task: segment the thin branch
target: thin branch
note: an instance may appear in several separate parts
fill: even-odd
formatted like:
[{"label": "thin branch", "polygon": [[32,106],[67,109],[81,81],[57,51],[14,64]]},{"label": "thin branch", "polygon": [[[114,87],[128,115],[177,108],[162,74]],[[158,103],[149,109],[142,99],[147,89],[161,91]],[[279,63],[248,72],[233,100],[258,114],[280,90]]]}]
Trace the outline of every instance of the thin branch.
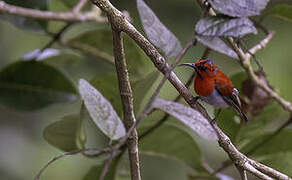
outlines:
[{"label": "thin branch", "polygon": [[66,152],[60,155],[56,156],[45,164],[38,173],[35,177],[34,180],[39,180],[42,174],[49,166],[50,165],[56,161],[60,159],[69,155],[73,155],[81,153],[87,153],[88,156],[95,156],[100,155],[106,152],[110,152],[115,149],[108,147],[105,148],[100,150],[100,149],[93,148],[85,149],[76,150],[68,152]]},{"label": "thin branch", "polygon": [[246,170],[241,167],[237,166],[236,167],[238,170],[242,180],[248,180]]},{"label": "thin branch", "polygon": [[245,169],[252,174],[256,176],[262,180],[272,180],[274,179],[264,174],[256,169],[251,165],[248,163],[245,164]]},{"label": "thin branch", "polygon": [[110,153],[110,156],[105,163],[102,171],[99,177],[99,180],[103,180],[106,175],[106,174],[109,170],[110,165],[114,157],[115,153],[115,151],[114,151]]},{"label": "thin branch", "polygon": [[292,178],[276,170],[265,165],[251,159],[249,159],[249,163],[258,170],[263,173],[278,180],[292,180]]},{"label": "thin branch", "polygon": [[249,50],[250,53],[248,54],[246,58],[250,59],[251,54],[255,54],[258,51],[266,47],[266,46],[270,41],[273,37],[275,33],[275,31],[270,31],[272,32],[269,32],[265,38],[256,45]]},{"label": "thin branch", "polygon": [[87,0],[80,0],[73,9],[73,11],[75,14],[79,13],[87,2]]},{"label": "thin branch", "polygon": [[249,155],[252,155],[257,149],[261,147],[265,144],[272,140],[275,137],[285,128],[292,123],[292,117],[290,117],[288,121],[287,121],[282,125],[275,131],[270,135],[262,141],[256,145],[245,154]]},{"label": "thin branch", "polygon": [[65,31],[73,25],[73,23],[68,23],[64,26],[62,26],[64,27],[60,29],[56,34],[52,34],[52,39],[40,50],[40,54],[46,49],[51,47],[55,42],[59,41],[61,37],[65,32]]},{"label": "thin branch", "polygon": [[[112,24],[113,43],[115,60],[116,69],[117,73],[121,98],[123,107],[124,123],[127,131],[129,131],[132,126],[136,121],[134,113],[133,102],[133,95],[130,83],[124,51],[122,35],[120,30],[116,28],[114,24]],[[135,127],[131,132],[127,141],[127,144],[130,164],[131,174],[131,180],[141,180],[140,169],[139,161],[138,146],[138,136]]]},{"label": "thin branch", "polygon": [[58,12],[44,11],[16,6],[8,4],[4,1],[0,1],[0,13],[2,13],[16,15],[31,18],[39,19],[52,20],[58,21],[73,22],[81,22],[90,21],[103,22],[107,22],[107,19],[103,17],[96,16],[96,15],[90,12],[86,13],[77,13],[77,14],[73,12]]},{"label": "thin branch", "polygon": [[114,57],[112,55],[105,52],[95,47],[93,47],[84,43],[78,42],[67,41],[62,39],[62,40],[59,41],[60,45],[68,47],[73,49],[78,50],[85,54],[95,56],[101,58],[102,58],[108,62],[112,64],[114,63]]}]

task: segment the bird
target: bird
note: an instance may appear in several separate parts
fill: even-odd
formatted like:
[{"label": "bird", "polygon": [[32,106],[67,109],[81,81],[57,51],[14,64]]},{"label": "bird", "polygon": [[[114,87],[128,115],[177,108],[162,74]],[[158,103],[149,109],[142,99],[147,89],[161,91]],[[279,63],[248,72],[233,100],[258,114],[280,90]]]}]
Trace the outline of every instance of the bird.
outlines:
[{"label": "bird", "polygon": [[234,86],[231,80],[218,68],[214,62],[208,59],[200,59],[192,63],[184,63],[179,66],[188,66],[194,68],[196,74],[194,80],[194,89],[198,96],[194,97],[193,100],[194,102],[200,99],[213,106],[216,108],[219,108],[218,113],[212,121],[214,123],[218,117],[221,111],[221,108],[226,108],[231,107],[235,109],[235,110],[243,121],[246,122],[248,121],[246,114],[242,111],[241,104],[239,97],[239,92]]}]

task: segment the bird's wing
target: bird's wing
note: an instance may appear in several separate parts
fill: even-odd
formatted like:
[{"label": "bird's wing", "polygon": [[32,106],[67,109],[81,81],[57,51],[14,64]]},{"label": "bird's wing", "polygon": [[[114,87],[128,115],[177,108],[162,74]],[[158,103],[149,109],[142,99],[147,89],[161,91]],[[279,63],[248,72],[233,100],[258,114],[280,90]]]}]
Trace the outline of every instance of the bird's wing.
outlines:
[{"label": "bird's wing", "polygon": [[221,75],[216,77],[219,77],[215,79],[215,87],[216,89],[222,97],[227,104],[234,108],[241,118],[243,120],[246,122],[249,120],[243,111],[242,113],[240,100],[239,98],[237,89],[233,87],[233,85],[231,81],[228,78],[227,79],[225,74]]}]

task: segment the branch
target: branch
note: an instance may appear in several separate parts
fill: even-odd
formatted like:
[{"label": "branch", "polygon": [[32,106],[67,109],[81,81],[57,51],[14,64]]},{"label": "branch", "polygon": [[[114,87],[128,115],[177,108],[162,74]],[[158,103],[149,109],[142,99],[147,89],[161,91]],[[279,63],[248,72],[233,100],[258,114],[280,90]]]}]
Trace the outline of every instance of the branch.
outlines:
[{"label": "branch", "polygon": [[[122,35],[120,30],[115,27],[115,24],[112,24],[113,42],[115,61],[116,69],[119,82],[120,95],[122,100],[124,118],[124,122],[127,132],[136,121],[134,113],[133,104],[133,95],[130,83],[126,62],[123,44]],[[133,129],[127,141],[127,144],[130,164],[131,172],[131,180],[139,180],[141,179],[139,163],[138,144],[138,137],[136,129]]]},{"label": "branch", "polygon": [[[258,51],[266,47],[266,46],[273,37],[275,33],[275,31],[272,31],[268,33],[266,37],[267,38],[265,38],[260,42],[249,50],[250,53],[253,54],[254,54]],[[248,60],[249,58],[250,60],[251,56],[249,53],[247,56]]]},{"label": "branch", "polygon": [[240,174],[242,180],[248,180],[246,170],[241,167],[236,166],[236,167],[238,170]]},{"label": "branch", "polygon": [[75,14],[79,13],[84,6],[87,2],[87,0],[80,0],[73,9],[73,11]]},{"label": "branch", "polygon": [[91,12],[85,13],[64,12],[58,12],[44,11],[16,6],[8,4],[3,1],[0,1],[0,13],[3,13],[8,14],[21,16],[29,18],[41,19],[50,20],[60,21],[71,22],[79,22],[90,21],[103,22],[107,22],[107,18],[97,16]]},{"label": "branch", "polygon": [[50,165],[60,159],[69,155],[73,155],[81,153],[85,153],[89,156],[96,156],[104,154],[106,152],[111,152],[115,149],[111,149],[110,147],[106,147],[106,148],[100,150],[100,149],[93,148],[85,149],[76,150],[68,152],[66,152],[60,155],[56,156],[49,161],[43,166],[35,177],[34,180],[39,180],[42,174],[49,166]]}]

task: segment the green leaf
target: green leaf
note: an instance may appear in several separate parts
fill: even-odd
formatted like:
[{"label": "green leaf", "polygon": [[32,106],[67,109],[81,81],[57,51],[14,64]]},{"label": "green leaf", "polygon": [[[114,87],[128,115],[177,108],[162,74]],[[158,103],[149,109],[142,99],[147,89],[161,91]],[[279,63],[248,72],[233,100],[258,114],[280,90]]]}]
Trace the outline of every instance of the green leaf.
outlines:
[{"label": "green leaf", "polygon": [[160,109],[173,116],[179,120],[195,132],[200,136],[207,139],[212,140],[217,140],[217,136],[215,132],[211,126],[208,121],[201,113],[196,110],[192,108],[179,103],[163,100],[165,99],[156,98],[156,99],[153,104],[153,107],[156,108]]},{"label": "green leaf", "polygon": [[[5,14],[2,14],[1,13],[0,18],[8,21],[17,27],[21,29],[23,29],[35,32],[44,32],[44,28],[45,30],[47,27],[47,21],[43,20],[36,20],[31,18],[27,18],[19,16]],[[21,6],[21,7],[34,9],[41,10],[48,10],[48,8],[49,0],[3,0],[7,3],[12,5]]]},{"label": "green leaf", "polygon": [[[78,44],[78,46],[85,46],[92,49],[95,53],[100,55],[100,57],[109,57],[105,59],[110,63],[113,63],[113,49],[112,34],[109,29],[100,29],[91,31],[83,33],[79,36],[72,39],[67,44]],[[144,76],[149,71],[147,67],[151,66],[151,62],[148,61],[143,51],[138,47],[134,41],[129,38],[125,36],[124,39],[125,54],[131,80],[135,80],[140,78]]]},{"label": "green leaf", "polygon": [[243,152],[247,152],[251,149],[252,149],[259,144],[261,144],[263,141],[266,142],[256,149],[252,155],[258,159],[263,163],[282,172],[283,173],[285,173],[290,176],[292,175],[292,164],[291,160],[292,156],[292,144],[291,140],[292,136],[292,131],[290,130],[282,130],[279,134],[273,137],[271,137],[272,133],[266,133],[266,135],[262,135],[255,137],[253,137],[252,141],[245,146],[242,150]]},{"label": "green leaf", "polygon": [[[202,165],[202,157],[201,152],[195,141],[193,140],[191,136],[182,130],[173,126],[167,125],[162,125],[155,131],[142,139],[139,143],[139,150],[142,151],[152,153],[159,154],[171,157],[181,161],[185,163],[192,168],[196,168]],[[149,128],[144,128],[140,131],[144,131]]]},{"label": "green leaf", "polygon": [[199,42],[212,49],[213,50],[231,57],[235,59],[238,59],[238,56],[235,51],[231,48],[222,40],[218,37],[202,36],[196,36],[196,38]]},{"label": "green leaf", "polygon": [[88,111],[91,117],[96,124],[101,130],[104,134],[105,134],[110,138],[114,140],[118,139],[125,135],[126,132],[122,122],[110,103],[101,93],[85,80],[81,79],[79,82],[79,89],[81,96]]},{"label": "green leaf", "polygon": [[131,83],[133,91],[134,103],[134,108],[136,113],[138,112],[141,104],[147,93],[150,89],[157,79],[159,74],[158,71],[155,71],[151,73],[140,79],[136,80]]},{"label": "green leaf", "polygon": [[67,7],[71,9],[72,8],[80,1],[78,0],[61,0],[62,3]]},{"label": "green leaf", "polygon": [[54,103],[62,103],[75,101],[77,97],[77,93],[75,88],[71,81],[62,73],[55,68],[51,66],[41,62],[31,61],[21,61],[12,64],[3,69],[0,73],[0,103],[18,110],[36,110],[47,106]]},{"label": "green leaf", "polygon": [[[98,179],[100,175],[103,170],[104,166],[104,162],[103,164],[98,165],[91,167],[91,168],[86,174],[83,178],[82,180],[94,180]],[[119,160],[119,158],[114,158],[105,177],[104,176],[104,180],[114,180],[115,178],[115,174],[117,170],[116,170]]]},{"label": "green leaf", "polygon": [[290,22],[292,22],[292,5],[288,5],[280,4],[279,5],[275,5],[274,7],[270,9],[265,13],[264,12],[263,17],[270,16],[274,16],[281,19],[286,20]]},{"label": "green leaf", "polygon": [[[188,172],[189,168],[185,168],[187,167],[182,163],[181,162],[166,156],[161,156],[161,155],[149,152],[140,152],[139,155],[140,161],[141,175],[143,179],[144,180],[188,180]],[[127,180],[131,179],[130,172],[129,159],[127,155],[124,155],[121,159],[118,165],[116,172],[115,180]]]},{"label": "green leaf", "polygon": [[117,77],[116,73],[105,73],[107,74],[99,75],[98,75],[91,80],[90,83],[97,89],[98,89],[101,94],[110,102],[117,113],[121,118],[122,116],[122,107],[121,98],[119,94],[118,80]]},{"label": "green leaf", "polygon": [[266,157],[265,159],[261,160],[262,163],[269,166],[274,169],[280,171],[280,172],[285,174],[291,177],[292,175],[292,170],[291,172],[292,166],[292,160],[291,162],[292,157],[292,153],[290,152],[282,152],[284,153],[279,153],[267,156]]},{"label": "green leaf", "polygon": [[247,18],[233,18],[218,16],[212,16],[210,17],[204,18],[199,20],[199,21],[196,25],[195,32],[196,30],[197,35],[201,36],[216,37],[235,37],[240,38],[247,34],[251,33],[256,34],[257,30],[254,26],[252,22]]},{"label": "green leaf", "polygon": [[49,142],[52,145],[64,151],[70,151],[78,149],[83,148],[84,144],[86,140],[86,135],[82,126],[81,125],[79,115],[70,115],[62,118],[62,120],[53,123],[46,127],[44,131],[44,137],[48,143]]},{"label": "green leaf", "polygon": [[259,15],[261,10],[263,10],[266,6],[269,0],[223,0],[211,0],[207,2],[210,3],[212,7],[219,11],[221,13],[229,16],[236,17],[243,17]]},{"label": "green leaf", "polygon": [[[255,146],[260,143],[264,141],[266,142],[266,143],[260,146],[253,154],[255,156],[259,157],[268,156],[272,154],[279,153],[284,153],[288,152],[292,153],[292,140],[291,142],[292,135],[292,131],[290,130],[282,130],[280,133],[272,138],[270,138],[270,137],[272,133],[266,133],[265,135],[261,135],[253,138],[251,142],[246,145],[243,149],[243,151],[247,152],[247,151]],[[268,141],[265,140],[269,139],[268,140]]]},{"label": "green leaf", "polygon": [[163,25],[155,14],[146,4],[143,0],[137,0],[137,6],[141,21],[144,29],[150,41],[165,54],[167,58],[171,57],[176,56],[180,53],[182,49],[181,45],[179,41],[176,37],[168,28]]},{"label": "green leaf", "polygon": [[86,133],[86,140],[85,147],[88,148],[99,148],[101,149],[109,145],[110,141],[110,137],[109,139],[96,125],[96,124],[92,119],[89,114],[84,104],[85,103],[83,103],[80,110],[80,118],[82,125],[83,128]]}]

